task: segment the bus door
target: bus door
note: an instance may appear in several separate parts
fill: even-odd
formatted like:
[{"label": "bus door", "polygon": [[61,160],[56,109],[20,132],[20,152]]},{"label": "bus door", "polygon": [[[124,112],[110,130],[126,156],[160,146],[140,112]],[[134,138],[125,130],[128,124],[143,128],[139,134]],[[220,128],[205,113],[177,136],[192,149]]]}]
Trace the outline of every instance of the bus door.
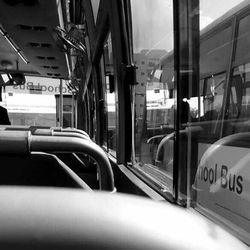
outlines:
[{"label": "bus door", "polygon": [[[66,127],[75,127],[76,123],[76,117],[77,111],[76,109],[77,105],[75,95],[63,95],[61,100],[60,95],[55,95],[56,101],[56,116],[57,126]],[[62,105],[61,103],[62,101]]]}]

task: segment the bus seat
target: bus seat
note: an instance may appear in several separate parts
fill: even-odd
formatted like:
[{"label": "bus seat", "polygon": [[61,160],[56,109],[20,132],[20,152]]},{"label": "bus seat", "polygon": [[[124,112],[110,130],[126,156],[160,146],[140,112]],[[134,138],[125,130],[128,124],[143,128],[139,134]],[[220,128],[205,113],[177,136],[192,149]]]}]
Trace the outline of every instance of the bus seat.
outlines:
[{"label": "bus seat", "polygon": [[[90,139],[89,135],[84,131],[78,129],[72,128],[51,127],[41,126],[1,126],[0,124],[0,130],[7,131],[30,131],[32,135],[47,136],[59,136],[76,137],[84,139]],[[90,173],[94,171],[96,170],[90,167],[82,158],[83,158],[81,154],[80,155],[67,153],[59,153],[61,154],[56,154],[58,158],[68,165],[74,172],[83,172]]]},{"label": "bus seat", "polygon": [[6,154],[0,155],[0,185],[14,185],[37,186],[66,187],[70,187],[81,188],[85,189],[90,190],[89,186],[83,181],[66,165],[54,155],[40,152],[36,152],[29,155],[16,155]]},{"label": "bus seat", "polygon": [[72,153],[67,153],[63,152],[65,153],[56,153],[56,156],[62,161],[72,170],[85,182],[93,189],[98,189],[99,187],[97,172],[97,168],[96,164],[88,155]]},{"label": "bus seat", "polygon": [[85,132],[85,131],[74,128],[51,127],[43,126],[16,126],[0,125],[0,130],[3,131],[30,131],[32,135],[38,135],[57,136],[65,136],[78,137],[88,139],[90,139],[89,135]]},{"label": "bus seat", "polygon": [[[96,144],[90,140],[82,137],[60,136],[52,136],[32,135],[30,131],[23,131],[15,130],[11,131],[7,130],[0,130],[0,155],[8,155],[21,158],[27,158],[31,153],[44,152],[53,154],[58,153],[74,153],[87,154],[96,161],[97,170],[99,179],[99,189],[113,192],[115,191],[114,182],[114,177],[112,168],[108,158],[104,151]],[[17,160],[14,165],[18,164]]]}]

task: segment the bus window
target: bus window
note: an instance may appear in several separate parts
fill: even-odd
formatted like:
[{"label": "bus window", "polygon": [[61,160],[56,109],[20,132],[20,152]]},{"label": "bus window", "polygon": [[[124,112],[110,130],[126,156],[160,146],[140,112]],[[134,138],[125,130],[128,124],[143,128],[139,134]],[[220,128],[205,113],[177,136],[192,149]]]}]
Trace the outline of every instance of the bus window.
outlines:
[{"label": "bus window", "polygon": [[249,52],[250,40],[249,30],[250,20],[248,13],[250,13],[250,6],[249,1],[212,1],[200,0],[200,22],[201,28],[207,20],[207,26],[200,33],[200,77],[203,81],[204,88],[199,97],[203,106],[199,104],[199,110],[203,109],[204,115],[200,110],[200,119],[194,120],[189,124],[189,175],[190,181],[188,190],[192,207],[233,231],[246,243],[250,244],[250,228],[249,224],[250,216],[250,201],[249,197],[250,187],[250,177],[249,166],[250,162],[249,145],[250,137],[249,133],[250,103],[250,56]]},{"label": "bus window", "polygon": [[[227,24],[231,26],[224,28],[225,27],[219,28],[222,30],[216,30],[216,28],[210,36],[211,31],[207,32],[208,27],[201,31],[200,52],[200,73],[201,77],[211,76],[220,72],[224,71],[228,67],[230,58],[230,54],[232,43],[232,38],[231,40],[232,32],[232,26],[231,21]],[[216,47],[214,46],[216,43]]]},{"label": "bus window", "polygon": [[250,16],[248,13],[248,15],[240,20],[238,30],[238,34],[236,48],[235,63],[238,64],[242,64],[243,61],[249,61],[250,53],[249,49],[246,49],[246,46],[249,46],[250,42],[250,35],[249,26],[250,20]]},{"label": "bus window", "polygon": [[[137,80],[138,84],[132,89],[134,117],[134,145],[133,160],[135,169],[163,192],[172,193],[174,138],[173,134],[174,128],[175,109],[174,100],[174,93],[175,83],[173,73],[174,64],[172,49],[173,51],[173,10],[172,1],[160,0],[148,0],[144,1],[138,0],[131,0],[132,13],[134,58],[137,69]],[[164,58],[169,53],[172,57],[164,67],[159,64],[162,58]],[[167,143],[160,143],[169,136]]]},{"label": "bus window", "polygon": [[[19,85],[7,86],[3,88],[2,93],[2,101],[0,105],[4,107],[8,110],[9,118],[12,125],[44,126],[58,126],[57,114],[56,113],[57,107],[56,98],[59,94],[59,88],[60,80],[58,79],[46,78],[30,76],[26,76],[26,83],[23,85]],[[72,98],[72,93],[67,87],[64,81],[63,82],[62,91],[65,98]],[[5,81],[7,75],[1,75]],[[71,122],[66,124],[71,126]]]},{"label": "bus window", "polygon": [[214,76],[212,76],[206,79],[206,86],[204,96],[204,112],[205,120],[217,120],[222,107],[222,102],[224,90],[225,80],[225,73],[222,74]]},{"label": "bus window", "polygon": [[234,68],[230,83],[231,84],[230,89],[230,98],[228,110],[229,119],[234,119],[231,123],[226,125],[224,135],[228,135],[228,128],[231,124],[231,133],[245,132],[249,131],[249,127],[247,124],[250,118],[250,75],[248,71],[250,66],[250,64],[248,63],[235,68]]}]

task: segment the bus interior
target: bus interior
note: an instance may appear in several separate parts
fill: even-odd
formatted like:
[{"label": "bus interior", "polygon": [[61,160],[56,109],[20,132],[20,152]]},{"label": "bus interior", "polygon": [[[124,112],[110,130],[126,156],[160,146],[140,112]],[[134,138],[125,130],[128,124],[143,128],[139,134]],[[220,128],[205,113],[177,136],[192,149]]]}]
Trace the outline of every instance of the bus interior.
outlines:
[{"label": "bus interior", "polygon": [[152,249],[248,249],[250,244],[250,177],[248,168],[250,163],[250,49],[250,0],[196,0],[184,1],[162,0],[1,0],[0,5],[0,200],[0,249],[66,249],[128,249],[141,250]]}]

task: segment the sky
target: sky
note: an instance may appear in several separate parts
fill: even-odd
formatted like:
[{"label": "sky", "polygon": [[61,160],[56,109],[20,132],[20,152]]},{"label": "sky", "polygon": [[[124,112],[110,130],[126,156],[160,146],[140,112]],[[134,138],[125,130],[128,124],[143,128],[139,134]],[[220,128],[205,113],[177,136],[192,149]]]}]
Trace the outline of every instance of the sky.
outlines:
[{"label": "sky", "polygon": [[[139,52],[143,49],[164,49],[167,51],[171,51],[173,48],[173,11],[172,0],[132,0],[131,3],[132,8],[133,28],[134,50],[135,54]],[[218,18],[244,0],[200,0],[200,28],[202,29],[213,21]]]}]

